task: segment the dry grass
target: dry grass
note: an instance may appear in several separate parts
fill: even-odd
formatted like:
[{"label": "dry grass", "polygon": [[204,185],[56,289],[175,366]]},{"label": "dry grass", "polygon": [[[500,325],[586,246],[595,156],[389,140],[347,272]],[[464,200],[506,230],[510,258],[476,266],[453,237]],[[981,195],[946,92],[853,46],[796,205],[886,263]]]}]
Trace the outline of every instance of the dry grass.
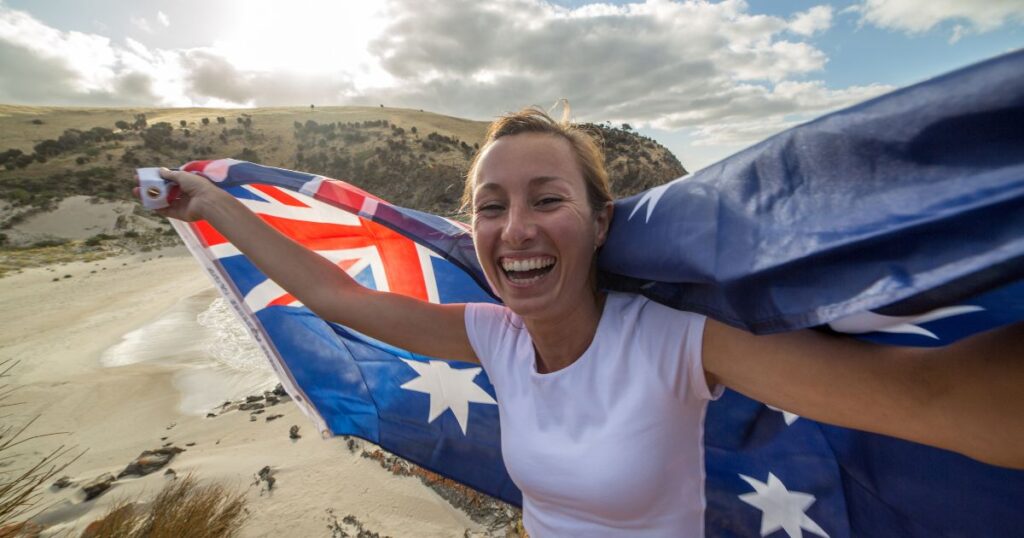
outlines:
[{"label": "dry grass", "polygon": [[[73,448],[62,445],[24,467],[18,463],[21,454],[18,448],[39,438],[63,434],[55,433],[26,436],[26,432],[38,417],[19,427],[7,424],[0,427],[0,535],[5,535],[5,530],[17,527],[19,523],[31,517],[42,493],[42,487],[82,455],[71,456]],[[17,388],[5,383],[0,385],[0,409],[5,410],[19,403],[10,402],[10,398]],[[0,362],[0,378],[8,377],[10,370],[18,364],[9,360]],[[7,419],[7,415],[0,418]]]},{"label": "dry grass", "polygon": [[224,486],[217,484],[200,484],[193,476],[185,476],[167,485],[146,508],[136,503],[123,502],[116,505],[101,519],[91,524],[83,534],[83,538],[177,538],[185,536],[192,538],[225,538],[237,535],[242,524],[248,516],[244,492],[231,492]]}]

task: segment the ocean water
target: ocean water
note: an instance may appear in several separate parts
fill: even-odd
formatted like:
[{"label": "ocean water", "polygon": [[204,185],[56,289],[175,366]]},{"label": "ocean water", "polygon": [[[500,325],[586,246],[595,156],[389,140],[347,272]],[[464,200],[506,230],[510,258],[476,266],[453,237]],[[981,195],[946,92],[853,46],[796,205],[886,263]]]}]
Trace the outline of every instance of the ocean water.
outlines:
[{"label": "ocean water", "polygon": [[271,389],[278,381],[266,357],[226,302],[212,288],[180,300],[171,308],[149,323],[124,335],[119,343],[105,350],[100,359],[102,366],[112,368],[141,363],[151,363],[173,370],[173,383],[180,393],[179,411],[188,414],[202,415],[216,408],[225,401],[237,399]]}]

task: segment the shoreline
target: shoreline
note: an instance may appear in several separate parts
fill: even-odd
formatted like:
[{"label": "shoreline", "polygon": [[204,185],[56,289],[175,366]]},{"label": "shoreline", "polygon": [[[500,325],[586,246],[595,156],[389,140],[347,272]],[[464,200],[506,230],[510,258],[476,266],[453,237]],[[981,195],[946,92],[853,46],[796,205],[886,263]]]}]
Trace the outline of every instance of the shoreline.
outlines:
[{"label": "shoreline", "polygon": [[[379,456],[364,456],[377,448],[370,443],[340,437],[322,440],[294,403],[276,404],[254,420],[248,412],[227,412],[211,417],[181,412],[182,392],[174,380],[181,368],[156,360],[111,367],[101,364],[103,354],[125,340],[124,335],[141,329],[212,286],[208,278],[182,246],[94,261],[28,268],[0,279],[0,361],[16,361],[5,382],[17,388],[10,401],[24,403],[10,408],[9,423],[20,424],[39,416],[26,435],[60,432],[68,434],[36,439],[16,450],[18,466],[34,462],[61,444],[87,451],[63,472],[75,485],[65,488],[44,487],[38,507],[50,507],[33,520],[47,526],[42,536],[77,536],[119,500],[149,499],[168,482],[164,469],[142,477],[117,479],[108,491],[88,502],[80,486],[105,473],[118,473],[145,450],[155,450],[168,443],[183,449],[168,465],[179,478],[190,473],[201,481],[214,480],[246,493],[250,519],[240,528],[240,536],[319,536],[357,527],[390,536],[505,536],[504,529],[489,530],[452,505],[414,473],[402,474],[384,467]],[[266,492],[256,475],[266,465],[274,471],[275,487]],[[300,438],[291,440],[288,430],[298,425]],[[268,422],[265,418],[270,413],[283,415]]]}]

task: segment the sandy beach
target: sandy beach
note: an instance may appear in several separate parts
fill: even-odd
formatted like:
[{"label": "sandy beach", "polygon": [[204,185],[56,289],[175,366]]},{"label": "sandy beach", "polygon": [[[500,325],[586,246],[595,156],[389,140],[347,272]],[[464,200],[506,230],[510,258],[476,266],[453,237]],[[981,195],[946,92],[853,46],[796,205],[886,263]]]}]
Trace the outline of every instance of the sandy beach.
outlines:
[{"label": "sandy beach", "polygon": [[[0,360],[18,361],[5,381],[16,388],[6,421],[17,425],[39,416],[27,434],[68,432],[24,444],[17,465],[34,461],[61,444],[86,452],[64,472],[74,484],[62,489],[46,487],[39,506],[48,508],[34,520],[46,526],[42,536],[76,536],[118,500],[148,499],[171,479],[164,468],[147,476],[118,478],[101,496],[87,502],[80,486],[105,473],[117,474],[143,451],[169,444],[184,449],[167,466],[179,477],[190,473],[202,480],[215,480],[247,494],[249,516],[241,536],[344,536],[342,518],[352,516],[368,531],[391,536],[483,536],[491,533],[414,476],[397,476],[363,453],[375,447],[358,440],[351,449],[343,438],[323,439],[288,398],[259,415],[219,407],[226,400],[235,400],[273,388],[277,382],[230,312],[220,304],[208,279],[182,247],[146,253],[29,269],[0,279]],[[257,480],[257,473],[267,465],[275,472],[273,490]],[[288,431],[297,424],[301,438],[291,439]]]}]

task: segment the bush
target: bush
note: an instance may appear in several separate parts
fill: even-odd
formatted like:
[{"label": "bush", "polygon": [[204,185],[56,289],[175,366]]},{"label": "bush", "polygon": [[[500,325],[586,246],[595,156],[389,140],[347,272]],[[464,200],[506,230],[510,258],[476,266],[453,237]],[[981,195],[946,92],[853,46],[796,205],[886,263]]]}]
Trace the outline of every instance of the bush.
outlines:
[{"label": "bush", "polygon": [[201,121],[204,126],[209,125],[210,121],[208,117],[204,117]]},{"label": "bush", "polygon": [[245,507],[245,492],[230,492],[223,486],[215,484],[200,485],[196,479],[190,475],[166,485],[145,510],[133,503],[122,502],[116,505],[101,519],[88,526],[86,534],[93,536],[135,538],[149,537],[158,538],[173,538],[184,536],[199,538],[226,538],[238,535],[242,524],[248,516]]},{"label": "bush", "polygon": [[186,120],[180,120],[179,123],[180,127],[184,128],[185,126],[186,128],[187,124]]},{"label": "bush", "polygon": [[48,239],[35,242],[30,245],[33,248],[43,248],[61,246],[66,244],[70,241],[66,239]]},{"label": "bush", "polygon": [[122,120],[119,120],[115,122],[115,127],[121,130],[127,130],[131,127],[130,126],[126,121]]},{"label": "bush", "polygon": [[86,240],[84,244],[87,246],[96,246],[100,245],[104,241],[109,240],[115,238],[112,236],[104,233],[100,233],[91,237]]}]

